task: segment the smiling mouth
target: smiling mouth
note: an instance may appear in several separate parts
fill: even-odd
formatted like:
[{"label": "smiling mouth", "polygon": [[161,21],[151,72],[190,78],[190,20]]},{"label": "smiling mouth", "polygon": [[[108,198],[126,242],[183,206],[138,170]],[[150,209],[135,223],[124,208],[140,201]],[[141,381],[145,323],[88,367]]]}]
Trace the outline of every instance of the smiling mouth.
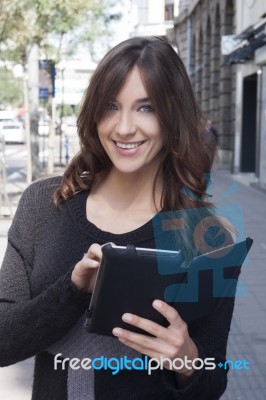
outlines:
[{"label": "smiling mouth", "polygon": [[126,143],[118,142],[114,141],[114,143],[115,143],[117,147],[124,149],[133,149],[138,147],[144,143],[144,141],[137,142],[133,143]]}]

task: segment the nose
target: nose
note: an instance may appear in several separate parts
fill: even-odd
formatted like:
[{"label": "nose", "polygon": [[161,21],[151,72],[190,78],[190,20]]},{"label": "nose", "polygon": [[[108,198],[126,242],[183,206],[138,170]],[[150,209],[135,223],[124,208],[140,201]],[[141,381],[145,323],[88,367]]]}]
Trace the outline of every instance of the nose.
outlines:
[{"label": "nose", "polygon": [[131,113],[127,111],[121,111],[119,112],[118,113],[116,127],[116,133],[119,135],[124,135],[122,136],[130,135],[134,134],[136,131],[136,125],[135,127],[134,119]]}]

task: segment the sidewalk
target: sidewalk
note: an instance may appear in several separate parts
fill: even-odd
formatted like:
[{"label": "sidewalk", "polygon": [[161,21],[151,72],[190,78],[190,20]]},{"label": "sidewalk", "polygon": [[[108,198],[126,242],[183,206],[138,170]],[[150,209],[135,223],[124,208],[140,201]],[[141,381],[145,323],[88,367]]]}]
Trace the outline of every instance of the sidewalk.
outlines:
[{"label": "sidewalk", "polygon": [[[230,335],[227,357],[232,360],[245,360],[250,363],[250,370],[240,370],[234,369],[229,372],[229,384],[221,400],[264,400],[266,396],[266,382],[265,378],[266,364],[266,272],[265,264],[266,256],[266,194],[250,186],[240,183],[225,171],[218,170],[214,172],[213,179],[215,183],[213,187],[213,201],[222,204],[236,203],[241,206],[244,215],[245,233],[254,239],[254,243],[250,253],[248,262],[241,271],[240,280],[245,283],[248,290],[248,295],[244,297],[237,297]],[[30,400],[33,360],[31,359],[0,370],[0,398],[7,400]],[[9,183],[9,191],[15,211],[20,195],[27,185],[22,175],[21,178]],[[6,237],[11,221],[0,219],[0,263],[3,257],[6,244]]]},{"label": "sidewalk", "polygon": [[249,254],[247,263],[245,263],[240,276],[240,281],[244,283],[247,289],[247,295],[243,297],[237,297],[236,300],[228,347],[227,358],[233,360],[245,360],[249,362],[250,370],[240,370],[234,369],[229,372],[229,382],[226,391],[221,400],[264,400],[266,397],[266,382],[265,378],[266,364],[266,288],[266,270],[265,266],[266,254],[266,193],[242,183],[241,184],[238,176],[235,181],[227,172],[217,171],[214,175],[214,180],[216,181],[213,200],[225,204],[229,204],[234,203],[240,205],[243,213],[244,221],[244,230],[246,235],[254,239],[253,245]]}]

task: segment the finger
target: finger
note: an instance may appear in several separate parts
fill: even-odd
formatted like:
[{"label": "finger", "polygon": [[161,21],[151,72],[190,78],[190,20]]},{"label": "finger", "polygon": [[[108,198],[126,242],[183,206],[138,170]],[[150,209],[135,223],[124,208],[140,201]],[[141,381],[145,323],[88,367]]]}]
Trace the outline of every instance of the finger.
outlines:
[{"label": "finger", "polygon": [[170,325],[173,325],[177,327],[180,326],[180,327],[184,325],[185,323],[181,317],[180,316],[176,309],[175,309],[166,303],[160,300],[156,299],[157,300],[154,300],[152,304],[155,309],[166,318]]},{"label": "finger", "polygon": [[82,268],[91,269],[95,268],[96,269],[100,266],[100,262],[94,259],[89,258],[85,258],[85,259],[80,262],[80,263],[82,267]]},{"label": "finger", "polygon": [[95,243],[91,245],[86,254],[85,256],[84,254],[85,259],[88,258],[95,259],[99,261],[100,261],[102,257],[102,253],[101,246],[99,244]]},{"label": "finger", "polygon": [[[156,352],[167,357],[171,357],[173,358],[176,354],[177,349],[174,343],[175,339],[170,331],[166,328],[161,327],[165,331],[165,335],[162,335],[162,338],[148,336],[143,334],[136,333],[125,329],[119,328],[113,328],[113,334],[124,342],[124,341],[129,342],[135,346],[138,346],[143,349],[145,354],[149,354],[146,352],[150,351],[154,354]],[[176,344],[179,344],[178,340]]]},{"label": "finger", "polygon": [[91,270],[98,269],[100,264],[99,261],[88,258],[83,258],[82,260],[77,263],[74,269],[74,271],[80,275],[88,274],[88,271]]},{"label": "finger", "polygon": [[150,349],[152,350],[156,348],[156,346],[154,342],[156,338],[137,333],[120,328],[116,327],[117,328],[114,328],[112,332],[116,337],[121,338],[124,340],[127,340],[131,342],[144,348]]},{"label": "finger", "polygon": [[154,353],[159,351],[161,355],[162,354],[171,354],[171,350],[172,346],[166,341],[161,340],[157,338],[137,333],[120,328],[113,328],[113,334],[117,337],[123,342],[124,341],[131,343],[130,347],[134,346],[136,348],[142,349],[143,352],[148,355],[148,352]]},{"label": "finger", "polygon": [[[142,347],[142,346],[135,344],[135,343],[125,339],[119,338],[119,341],[125,345],[135,350],[140,353],[145,355],[149,357],[149,371],[157,370],[158,368],[162,369],[162,367],[166,369],[171,370],[178,372],[182,372],[180,368],[175,369],[173,366],[173,360],[172,358],[157,351],[150,350]],[[182,369],[187,373],[188,370],[185,368]]]},{"label": "finger", "polygon": [[71,275],[71,279],[73,283],[78,289],[85,290],[91,292],[93,290],[97,273],[98,268],[100,264],[99,261],[91,259],[92,258],[84,258],[78,262],[75,266],[73,270]]},{"label": "finger", "polygon": [[110,244],[114,246],[116,246],[114,242],[109,242],[105,243],[105,244],[100,247],[102,247],[108,244]]},{"label": "finger", "polygon": [[161,338],[165,336],[166,330],[164,327],[152,321],[138,316],[133,314],[127,313],[126,313],[122,315],[122,320],[127,323],[131,325],[135,326],[149,333],[155,337]]},{"label": "finger", "polygon": [[[165,361],[173,359],[170,350],[169,353],[161,348],[158,347],[160,346],[155,346],[157,347],[152,349],[144,347],[140,344],[134,342],[124,338],[118,338],[120,342],[129,347],[141,353],[146,355],[151,358],[161,359],[165,359],[161,361]],[[176,354],[175,352],[174,357]]]},{"label": "finger", "polygon": [[119,338],[119,341],[125,345],[137,351],[142,354],[144,354],[151,358],[155,358],[160,359],[160,357],[163,355],[159,353],[153,350],[152,350],[145,348],[142,346],[124,338]]}]

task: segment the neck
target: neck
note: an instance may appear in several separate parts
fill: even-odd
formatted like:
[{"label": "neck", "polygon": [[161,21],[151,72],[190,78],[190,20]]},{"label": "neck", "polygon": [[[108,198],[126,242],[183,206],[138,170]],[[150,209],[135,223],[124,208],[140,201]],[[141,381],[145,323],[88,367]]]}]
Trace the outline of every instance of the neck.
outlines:
[{"label": "neck", "polygon": [[144,208],[154,209],[154,213],[158,209],[160,209],[160,204],[162,189],[162,182],[160,174],[156,182],[155,191],[155,203],[154,205],[153,186],[157,171],[149,173],[148,169],[143,173],[138,172],[130,174],[121,173],[121,172],[113,168],[103,182],[102,182],[92,191],[99,195],[109,199],[110,204],[114,205],[114,208],[133,209],[136,207],[146,209]]}]

